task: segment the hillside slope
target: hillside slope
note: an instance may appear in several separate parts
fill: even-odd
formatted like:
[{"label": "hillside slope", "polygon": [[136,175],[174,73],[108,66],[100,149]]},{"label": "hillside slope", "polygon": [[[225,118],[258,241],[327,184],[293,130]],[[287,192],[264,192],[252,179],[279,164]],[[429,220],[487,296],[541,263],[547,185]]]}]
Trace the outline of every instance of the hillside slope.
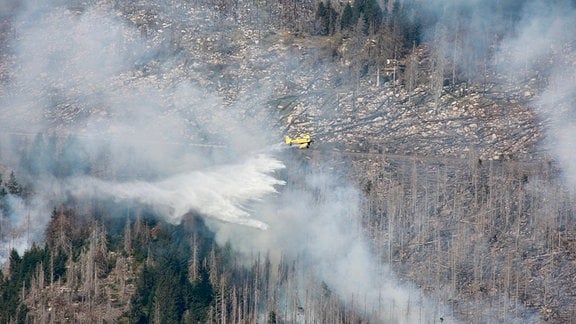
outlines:
[{"label": "hillside slope", "polygon": [[[486,62],[482,79],[451,77],[448,68],[437,81],[437,53],[429,42],[414,43],[411,51],[379,67],[359,64],[358,43],[368,49],[375,40],[342,32],[329,35],[307,32],[290,13],[288,1],[256,7],[244,1],[215,3],[176,1],[170,3],[97,1],[93,4],[55,3],[36,21],[37,11],[12,7],[18,15],[2,17],[0,70],[2,109],[2,163],[15,171],[22,190],[3,192],[1,241],[12,248],[35,241],[39,244],[20,256],[7,250],[1,256],[10,259],[2,282],[3,315],[9,314],[10,320],[77,321],[298,322],[420,321],[433,323],[441,319],[468,322],[574,321],[576,248],[575,196],[551,145],[555,119],[537,111],[538,104],[548,97],[549,72],[546,66],[525,68],[521,77],[507,75]],[[287,170],[269,169],[285,184],[271,206],[241,207],[271,222],[270,236],[214,222],[195,212],[168,219],[163,214],[174,216],[173,205],[154,206],[152,199],[130,200],[124,197],[90,196],[89,178],[128,185],[117,188],[145,188],[160,196],[166,193],[153,187],[189,169],[214,172],[221,163],[241,172],[235,163],[270,150]],[[343,288],[313,273],[324,266],[321,254],[332,252],[307,245],[311,242],[337,242],[311,237],[319,233],[338,238],[343,231],[346,244],[365,240],[379,272],[388,273],[404,287],[422,298],[385,307],[363,306],[352,288],[349,296],[339,295]],[[315,140],[309,150],[281,150],[283,136],[309,132]],[[300,21],[315,25],[315,3],[303,2]],[[570,102],[558,102],[558,111],[570,110]],[[302,226],[329,228],[323,233]],[[230,190],[220,178],[219,190]],[[305,219],[325,212],[325,218]],[[345,268],[354,261],[335,263]],[[8,189],[6,173],[1,189]],[[193,175],[204,181],[202,171]],[[31,218],[38,222],[31,230]]]}]

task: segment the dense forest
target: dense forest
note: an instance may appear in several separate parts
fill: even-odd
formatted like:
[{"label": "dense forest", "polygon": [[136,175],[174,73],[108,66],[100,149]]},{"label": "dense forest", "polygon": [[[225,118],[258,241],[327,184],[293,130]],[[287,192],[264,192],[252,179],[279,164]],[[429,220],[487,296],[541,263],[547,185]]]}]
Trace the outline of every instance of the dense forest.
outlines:
[{"label": "dense forest", "polygon": [[[441,121],[443,111],[456,110],[454,97],[486,117],[486,125],[476,125],[478,136],[499,144],[490,118],[504,116],[512,109],[501,104],[557,108],[558,115],[537,115],[532,123],[509,125],[511,136],[523,144],[533,124],[534,132],[572,118],[571,60],[573,40],[560,30],[571,25],[574,1],[536,1],[492,0],[482,2],[391,0],[318,1],[314,0],[54,1],[43,4],[5,0],[0,2],[0,101],[4,132],[0,130],[0,323],[54,322],[193,323],[407,323],[575,322],[576,223],[571,164],[553,155],[572,143],[552,132],[537,138],[536,146],[508,150],[507,155],[485,156],[468,147],[451,156],[405,152],[383,153],[366,146],[320,145],[309,150],[280,150],[274,145],[286,130],[309,130],[320,118],[313,114],[298,125],[294,120],[308,115],[300,103],[318,96],[316,105],[335,117],[327,124],[345,124],[374,93],[385,93],[399,105],[391,108],[379,103],[380,110],[406,108],[423,123],[409,126],[426,129],[425,111]],[[29,25],[48,23],[53,18],[65,27],[80,25],[81,50],[52,38],[43,44]],[[18,43],[29,38],[41,44],[42,60],[26,56],[31,47]],[[341,143],[336,134],[318,132],[314,137]],[[268,61],[282,45],[289,59]],[[335,112],[346,99],[352,104],[342,117]],[[185,182],[198,183],[196,187],[177,187],[183,173]],[[264,151],[275,159],[247,159]],[[397,139],[411,146],[421,145],[408,137]],[[108,23],[118,28],[97,34]],[[111,45],[94,51],[90,43]],[[547,14],[558,18],[554,23],[542,18]],[[180,204],[192,195],[198,202]],[[541,149],[551,143],[560,150]],[[274,130],[260,133],[254,130],[269,127]],[[106,50],[119,55],[107,59]],[[354,120],[369,126],[369,119]]]}]

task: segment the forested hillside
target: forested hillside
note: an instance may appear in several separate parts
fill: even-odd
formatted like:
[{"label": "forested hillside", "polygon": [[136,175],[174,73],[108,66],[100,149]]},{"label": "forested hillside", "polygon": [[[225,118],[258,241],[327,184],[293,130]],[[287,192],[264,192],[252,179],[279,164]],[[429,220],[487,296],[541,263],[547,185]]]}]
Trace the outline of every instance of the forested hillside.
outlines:
[{"label": "forested hillside", "polygon": [[[576,251],[574,135],[574,39],[575,1],[500,0],[476,1],[362,0],[344,1],[290,0],[36,1],[0,0],[0,317],[0,323],[54,322],[195,323],[508,323],[539,322],[570,323],[576,321]],[[310,149],[283,146],[284,135],[312,134]]]}]

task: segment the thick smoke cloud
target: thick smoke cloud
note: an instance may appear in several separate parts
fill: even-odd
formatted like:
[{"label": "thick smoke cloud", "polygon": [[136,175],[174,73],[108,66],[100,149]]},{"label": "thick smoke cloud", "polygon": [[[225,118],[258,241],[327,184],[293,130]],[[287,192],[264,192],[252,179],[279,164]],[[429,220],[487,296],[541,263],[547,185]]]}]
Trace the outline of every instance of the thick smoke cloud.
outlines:
[{"label": "thick smoke cloud", "polygon": [[536,1],[510,2],[515,4],[517,10],[509,12],[507,16],[514,17],[513,22],[508,29],[502,32],[502,36],[494,53],[494,64],[499,74],[505,76],[503,80],[507,86],[515,87],[522,86],[531,82],[541,88],[530,104],[538,114],[544,125],[544,140],[540,149],[559,161],[571,186],[576,185],[575,140],[575,104],[576,88],[574,84],[576,51],[574,47],[576,9],[574,1]]},{"label": "thick smoke cloud", "polygon": [[[576,53],[574,46],[576,3],[569,0],[547,1],[540,0],[522,1],[517,0],[461,1],[434,0],[422,3],[423,11],[417,14],[414,22],[422,26],[423,40],[429,42],[434,54],[443,57],[446,71],[455,71],[457,79],[461,81],[477,81],[481,83],[497,84],[505,89],[515,89],[531,84],[527,91],[535,95],[535,87],[541,88],[530,104],[538,114],[545,125],[545,140],[539,150],[547,152],[560,161],[569,179],[576,179],[576,170],[574,154],[574,94],[574,64]],[[575,180],[570,180],[573,186]]]},{"label": "thick smoke cloud", "polygon": [[[576,89],[575,85],[576,65],[576,52],[574,35],[576,35],[576,10],[574,1],[545,1],[541,0],[523,1],[427,1],[425,40],[433,40],[432,47],[458,69],[463,72],[460,81],[476,80],[485,84],[487,89],[495,85],[499,91],[514,93],[520,92],[537,114],[543,126],[543,141],[534,149],[559,161],[570,187],[576,186]],[[546,190],[538,188],[544,195]]]},{"label": "thick smoke cloud", "polygon": [[[93,197],[139,203],[152,207],[169,222],[177,224],[188,211],[195,211],[219,221],[209,223],[221,242],[231,241],[234,247],[245,252],[277,253],[300,262],[302,275],[319,279],[346,301],[358,300],[381,319],[412,323],[450,313],[446,306],[425,300],[417,289],[400,285],[391,271],[374,259],[359,223],[360,195],[352,186],[330,173],[308,175],[304,189],[285,188],[275,175],[283,166],[266,144],[265,138],[274,137],[259,120],[251,120],[238,111],[246,107],[228,106],[219,95],[178,75],[180,66],[177,58],[166,56],[160,44],[140,36],[141,32],[120,19],[113,10],[91,9],[78,13],[50,1],[42,4],[31,2],[21,7],[15,28],[17,39],[12,45],[16,62],[10,68],[10,83],[2,89],[1,113],[3,117],[0,126],[13,134],[52,132],[75,136],[88,157],[106,156],[110,169],[120,172],[104,177],[87,174],[71,176],[64,180],[56,179],[50,174],[42,174],[37,188],[38,202],[31,209],[14,197],[15,209],[7,216],[13,228],[25,230],[28,216],[38,227],[32,234],[38,241],[51,211],[51,205],[71,196],[77,198]],[[489,16],[477,0],[464,7],[472,12],[473,25],[486,23],[480,19]],[[5,142],[1,152],[7,160],[18,161],[14,148]],[[216,144],[225,150],[213,150],[191,144]],[[463,56],[488,49],[487,45],[465,52]],[[266,88],[257,93],[250,93],[248,97],[263,98]],[[56,116],[74,116],[64,122],[55,122]],[[386,313],[382,305],[395,308],[394,313]],[[445,13],[440,17],[450,17],[450,7],[444,7]],[[23,250],[27,245],[18,241],[17,245]],[[402,314],[400,319],[390,314]]]},{"label": "thick smoke cloud", "polygon": [[[222,242],[231,241],[237,249],[246,252],[279,253],[293,260],[301,259],[301,276],[319,279],[348,302],[360,297],[379,318],[391,318],[384,314],[402,314],[403,322],[412,322],[417,314],[434,312],[417,290],[400,286],[389,269],[383,268],[374,260],[358,223],[359,193],[344,181],[336,181],[330,173],[307,177],[307,189],[286,189],[276,173],[285,166],[276,158],[277,148],[266,144],[266,138],[276,137],[259,118],[246,118],[246,108],[255,112],[267,96],[265,87],[250,93],[236,105],[228,106],[219,95],[179,75],[181,68],[178,58],[164,55],[163,42],[154,42],[156,35],[141,37],[141,32],[120,19],[114,10],[88,8],[77,12],[55,2],[29,2],[21,7],[14,25],[16,39],[11,45],[15,61],[9,68],[9,83],[2,88],[1,109],[3,131],[23,142],[49,143],[51,134],[72,136],[74,145],[66,161],[74,165],[85,159],[107,164],[107,170],[94,171],[98,165],[77,167],[63,178],[55,175],[50,150],[40,150],[29,169],[34,171],[35,202],[27,204],[19,198],[11,197],[14,209],[2,218],[10,222],[9,226],[25,234],[29,224],[35,224],[29,239],[23,234],[10,245],[22,252],[32,241],[40,241],[53,207],[71,197],[78,200],[97,198],[149,206],[167,221],[177,225],[190,210],[218,221],[209,223]],[[18,165],[23,159],[11,141],[4,138],[1,149],[3,161]],[[383,305],[394,305],[394,312],[382,311]],[[326,196],[319,200],[309,192],[320,192]],[[419,313],[409,311],[417,303]],[[34,137],[36,133],[45,133],[44,137]]]},{"label": "thick smoke cloud", "polygon": [[[283,165],[268,154],[264,140],[265,125],[257,126],[258,121],[245,118],[238,107],[231,107],[217,94],[199,86],[184,76],[179,58],[165,53],[162,43],[153,38],[143,38],[140,31],[120,18],[116,11],[105,7],[76,9],[57,2],[31,2],[21,4],[12,22],[14,38],[6,49],[6,59],[2,64],[8,80],[1,88],[0,105],[2,137],[0,151],[3,164],[15,169],[22,168],[32,174],[17,174],[33,188],[35,202],[25,202],[17,196],[9,195],[8,204],[15,207],[5,211],[3,231],[16,233],[28,243],[40,241],[53,208],[68,198],[99,198],[141,203],[156,208],[167,221],[177,224],[187,212],[193,211],[222,220],[264,229],[267,225],[252,218],[246,210],[249,203],[276,191],[276,186],[283,183],[272,176]],[[22,253],[27,244],[5,244],[18,247]],[[26,156],[22,149],[32,151]],[[33,231],[28,224],[34,224]]]},{"label": "thick smoke cloud", "polygon": [[[433,301],[423,296],[422,292],[406,283],[401,283],[389,267],[376,258],[371,251],[370,243],[360,224],[361,212],[360,208],[362,196],[358,190],[346,182],[343,176],[327,169],[323,171],[317,169],[303,171],[304,183],[298,186],[283,188],[281,195],[254,207],[257,214],[262,216],[264,221],[269,224],[269,230],[250,235],[245,235],[245,229],[234,226],[223,226],[217,233],[217,239],[222,243],[229,242],[248,255],[256,251],[267,254],[274,260],[299,260],[300,281],[304,285],[321,282],[348,304],[357,303],[356,307],[375,322],[413,323],[424,322],[442,317],[448,321],[452,320],[449,306],[439,301]],[[326,292],[310,292],[320,294]]]},{"label": "thick smoke cloud", "polygon": [[552,2],[540,1],[532,1],[525,9],[515,32],[503,40],[500,54],[505,58],[499,66],[502,70],[520,80],[524,77],[543,78],[546,86],[532,104],[545,124],[545,134],[544,149],[560,162],[571,187],[576,186],[576,152],[574,148],[576,143],[576,88],[575,83],[576,63],[576,51],[574,44],[576,8],[573,2],[563,1]]}]

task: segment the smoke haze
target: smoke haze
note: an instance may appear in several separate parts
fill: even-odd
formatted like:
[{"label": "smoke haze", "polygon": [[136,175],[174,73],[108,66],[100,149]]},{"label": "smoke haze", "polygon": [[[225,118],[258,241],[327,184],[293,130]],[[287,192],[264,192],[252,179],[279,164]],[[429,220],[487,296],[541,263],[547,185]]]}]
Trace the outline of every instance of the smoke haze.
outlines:
[{"label": "smoke haze", "polygon": [[[18,8],[14,26],[15,41],[9,45],[15,59],[7,69],[9,82],[0,88],[0,127],[8,134],[52,133],[77,137],[81,153],[93,161],[103,156],[108,166],[103,175],[80,173],[58,180],[46,170],[37,176],[36,199],[27,203],[12,194],[8,198],[13,210],[3,218],[16,235],[3,246],[16,247],[20,253],[33,241],[40,241],[54,205],[68,197],[109,199],[151,206],[168,222],[178,224],[191,210],[218,221],[209,223],[221,243],[232,242],[234,247],[245,253],[256,251],[299,260],[303,277],[319,278],[346,301],[362,304],[381,319],[391,320],[385,309],[394,305],[395,313],[404,315],[394,321],[410,323],[449,314],[448,306],[424,299],[418,289],[401,284],[390,270],[375,260],[359,223],[360,193],[333,173],[307,174],[303,188],[288,188],[277,174],[284,168],[279,153],[266,142],[282,141],[259,114],[246,114],[246,110],[260,111],[268,94],[267,83],[231,104],[202,82],[184,76],[184,64],[180,58],[164,54],[167,41],[157,39],[168,36],[151,33],[142,38],[142,31],[121,20],[112,8],[87,8],[80,13],[69,10],[58,2],[31,1]],[[517,79],[537,65],[553,63],[547,88],[533,104],[550,126],[548,132],[550,148],[560,159],[571,178],[576,179],[574,109],[574,50],[571,38],[574,34],[574,8],[569,2],[511,1],[500,7],[494,7],[500,1],[431,1],[427,9],[434,22],[428,26],[428,37],[434,38],[440,25],[461,28],[463,33],[459,39],[467,45],[456,51],[450,40],[444,38],[446,56],[459,57],[460,67],[470,73],[478,72],[470,62],[493,51],[496,67]],[[13,165],[21,162],[18,149],[7,139],[3,139],[0,148],[3,160]],[[493,26],[503,39],[497,42],[486,36],[486,26]],[[455,10],[465,11],[469,20],[454,21],[449,18]],[[7,257],[8,249],[0,251],[0,262]],[[50,164],[37,155],[39,165]],[[489,14],[493,8],[500,10],[498,16]],[[0,0],[0,11],[9,3]],[[505,25],[495,21],[495,17],[504,19]],[[194,13],[181,13],[191,20]],[[323,192],[321,198],[311,192]]]},{"label": "smoke haze", "polygon": [[[428,40],[434,40],[432,46],[446,58],[450,65],[455,64],[462,73],[461,80],[475,80],[486,83],[486,88],[495,87],[497,92],[521,93],[521,102],[530,106],[536,113],[543,131],[541,144],[534,149],[559,162],[570,191],[576,184],[576,100],[575,74],[576,70],[576,56],[574,35],[576,35],[576,10],[574,1],[428,1],[427,12],[433,23],[428,25],[425,34]],[[533,184],[538,195],[546,196],[548,190]],[[498,73],[487,77],[485,67],[489,67]],[[529,321],[540,321],[535,313]],[[445,37],[441,30],[447,31],[451,37]],[[520,317],[514,321],[523,321]],[[557,217],[551,214],[546,217]]]},{"label": "smoke haze", "polygon": [[533,106],[546,125],[545,131],[546,139],[544,143],[545,147],[560,163],[570,186],[576,186],[576,152],[575,148],[576,128],[576,91],[575,80],[576,66],[575,62],[576,56],[574,37],[576,30],[574,23],[576,16],[576,9],[573,2],[562,1],[555,3],[540,1],[534,1],[526,10],[518,32],[513,36],[505,40],[503,48],[513,55],[511,61],[518,62],[524,66],[512,65],[519,72],[541,71],[546,77],[547,85],[538,98],[533,102]]},{"label": "smoke haze", "polygon": [[[423,11],[418,13],[416,23],[423,27],[422,37],[424,41],[431,42],[432,54],[442,56],[446,71],[452,71],[459,80],[486,83],[487,87],[495,86],[514,91],[522,87],[526,88],[527,98],[544,125],[545,139],[539,149],[548,153],[560,161],[569,179],[574,179],[576,174],[574,154],[574,87],[575,51],[574,42],[576,10],[574,1],[567,0],[549,1],[536,0],[528,1],[509,0],[505,1],[452,1],[436,0],[423,3]],[[493,75],[490,69],[498,73]],[[534,93],[537,87],[540,93]],[[570,180],[573,186],[575,180]]]},{"label": "smoke haze", "polygon": [[[274,200],[259,205],[256,210],[270,226],[268,231],[260,232],[252,236],[244,235],[245,229],[227,225],[217,232],[217,238],[221,243],[230,242],[247,254],[257,251],[268,253],[273,260],[285,259],[298,260],[302,285],[326,284],[329,290],[342,298],[347,304],[362,310],[370,321],[381,322],[408,323],[427,322],[442,317],[448,321],[453,321],[449,307],[440,301],[429,300],[416,288],[406,283],[401,283],[389,267],[376,258],[372,252],[365,233],[360,224],[360,207],[361,195],[359,191],[342,180],[343,176],[329,170],[310,170],[302,172],[305,177],[302,188],[287,187]],[[326,292],[316,291],[311,294],[321,294]]]},{"label": "smoke haze", "polygon": [[[199,81],[184,78],[182,59],[164,53],[166,43],[159,33],[141,37],[142,32],[122,21],[111,8],[86,8],[79,12],[69,9],[57,2],[38,3],[30,2],[19,8],[14,25],[16,40],[10,46],[15,58],[8,68],[9,81],[2,89],[2,128],[14,142],[37,143],[39,148],[29,160],[23,158],[10,140],[2,140],[2,159],[15,165],[22,164],[32,171],[36,201],[26,204],[18,196],[9,196],[14,209],[4,217],[18,237],[6,245],[22,252],[33,241],[40,241],[53,208],[70,197],[80,200],[100,199],[149,206],[168,222],[178,224],[190,211],[217,220],[209,223],[222,244],[229,241],[240,251],[270,253],[300,260],[302,277],[315,281],[320,280],[349,303],[360,309],[364,303],[379,318],[394,318],[395,314],[403,314],[401,322],[412,322],[424,314],[439,312],[439,308],[423,300],[418,290],[400,285],[392,272],[375,261],[358,222],[359,193],[340,178],[337,182],[331,173],[307,176],[305,189],[286,188],[277,175],[285,166],[277,157],[282,155],[275,146],[269,146],[266,139],[282,139],[268,128],[262,105],[269,95],[266,81],[231,105]],[[50,149],[40,149],[50,145],[50,136],[72,137],[71,152],[58,157],[74,167],[92,160],[107,166],[101,171],[96,164],[68,168],[63,178],[53,172],[55,150],[67,150],[66,144],[56,144]],[[322,192],[327,195],[320,200],[310,192]],[[24,234],[31,224],[35,225],[28,238]],[[419,312],[410,312],[411,305],[418,305]],[[196,19],[193,12],[187,12],[187,19]],[[8,249],[1,251],[5,260]]]},{"label": "smoke haze", "polygon": [[[255,127],[256,120],[248,120],[237,107],[231,107],[215,93],[203,89],[184,77],[179,58],[165,54],[160,42],[153,38],[143,39],[139,31],[125,22],[110,8],[85,8],[80,12],[68,8],[59,2],[36,3],[31,2],[18,8],[13,24],[15,38],[9,45],[12,60],[4,62],[8,81],[1,89],[0,107],[3,118],[0,123],[3,133],[0,150],[4,164],[25,169],[31,174],[19,174],[22,180],[33,183],[38,208],[13,208],[4,218],[14,233],[27,232],[22,219],[27,218],[38,230],[28,231],[27,242],[40,241],[53,207],[68,197],[112,199],[145,204],[156,208],[167,221],[177,224],[187,212],[193,211],[222,220],[262,228],[267,227],[264,223],[251,219],[246,209],[249,202],[275,192],[275,186],[283,183],[272,176],[274,172],[283,167],[281,162],[265,154],[263,136],[266,126]],[[21,206],[21,198],[9,194],[10,205]],[[30,156],[22,156],[22,146],[33,147]],[[19,246],[22,253],[26,244],[14,243],[5,246]],[[8,250],[3,248],[2,255],[6,257]]]}]

